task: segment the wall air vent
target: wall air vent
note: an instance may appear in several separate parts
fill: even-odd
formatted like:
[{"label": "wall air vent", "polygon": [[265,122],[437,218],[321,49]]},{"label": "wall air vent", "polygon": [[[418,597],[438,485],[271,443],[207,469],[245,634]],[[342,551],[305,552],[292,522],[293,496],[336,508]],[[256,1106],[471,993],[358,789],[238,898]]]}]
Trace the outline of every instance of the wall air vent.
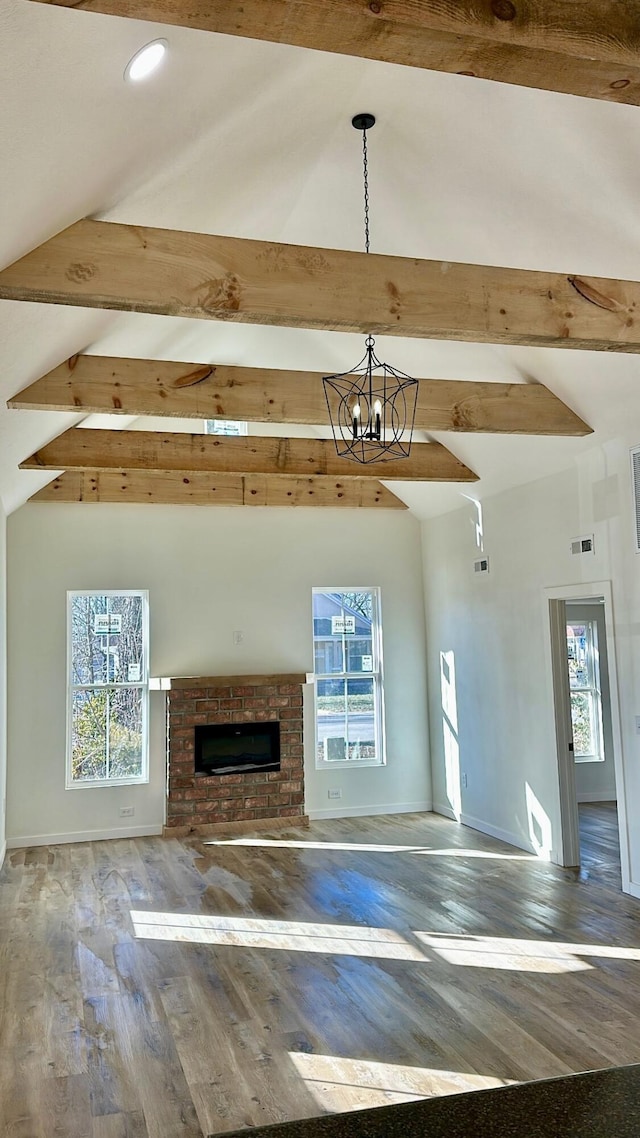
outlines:
[{"label": "wall air vent", "polygon": [[489,560],[485,557],[474,561],[474,573],[476,574],[489,572]]},{"label": "wall air vent", "polygon": [[631,449],[632,484],[633,486],[633,501],[635,516],[635,551],[640,553],[640,446]]},{"label": "wall air vent", "polygon": [[571,555],[595,554],[594,535],[587,535],[571,540]]}]

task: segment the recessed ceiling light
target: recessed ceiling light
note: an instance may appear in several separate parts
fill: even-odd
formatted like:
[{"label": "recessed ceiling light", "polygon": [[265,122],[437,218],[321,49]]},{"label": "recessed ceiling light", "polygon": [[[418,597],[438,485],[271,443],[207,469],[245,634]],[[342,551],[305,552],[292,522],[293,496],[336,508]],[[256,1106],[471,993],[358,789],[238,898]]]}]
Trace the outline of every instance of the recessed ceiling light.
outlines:
[{"label": "recessed ceiling light", "polygon": [[131,58],[126,67],[124,73],[125,80],[135,82],[145,79],[157,69],[165,56],[168,46],[167,39],[157,39],[145,45]]}]

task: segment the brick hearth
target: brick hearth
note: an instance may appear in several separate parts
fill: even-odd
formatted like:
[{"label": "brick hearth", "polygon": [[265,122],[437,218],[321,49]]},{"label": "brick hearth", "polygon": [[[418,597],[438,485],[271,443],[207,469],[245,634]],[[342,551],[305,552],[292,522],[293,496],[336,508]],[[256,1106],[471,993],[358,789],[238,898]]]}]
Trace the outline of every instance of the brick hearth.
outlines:
[{"label": "brick hearth", "polygon": [[[168,784],[167,827],[188,829],[217,824],[257,822],[270,819],[294,819],[304,815],[304,790],[302,688],[306,676],[292,675],[206,677],[172,679],[168,697]],[[194,728],[197,724],[278,721],[280,725],[280,771],[254,771],[217,776],[196,776],[194,769]]]}]

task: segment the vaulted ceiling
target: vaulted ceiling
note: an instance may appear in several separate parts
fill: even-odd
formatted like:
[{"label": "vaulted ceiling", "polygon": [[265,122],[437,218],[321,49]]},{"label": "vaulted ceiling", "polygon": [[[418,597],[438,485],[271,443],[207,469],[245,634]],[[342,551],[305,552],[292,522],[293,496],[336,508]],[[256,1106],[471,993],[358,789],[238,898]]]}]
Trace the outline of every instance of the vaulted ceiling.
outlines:
[{"label": "vaulted ceiling", "polygon": [[[344,250],[362,249],[361,143],[349,123],[354,112],[371,109],[378,121],[369,138],[373,251],[387,255],[545,271],[569,275],[640,280],[640,108],[342,55],[20,0],[4,0],[0,13],[2,53],[0,139],[3,164],[0,223],[0,268],[10,264],[81,218]],[[13,510],[53,478],[52,470],[19,470],[18,465],[84,416],[66,412],[5,410],[4,403],[76,353],[327,373],[347,369],[363,355],[360,333],[235,323],[0,299],[0,491],[6,509]],[[640,435],[639,362],[635,354],[379,336],[379,355],[420,378],[544,384],[595,429],[583,438],[427,432],[480,477],[473,486],[415,481],[388,484],[420,517],[455,507],[462,493],[482,496],[563,468],[637,420]],[[166,63],[147,83],[133,86],[122,81],[125,64],[141,45],[161,34],[170,42]],[[324,436],[326,429],[273,424],[259,430],[266,434]],[[175,430],[132,415],[107,424]]]}]

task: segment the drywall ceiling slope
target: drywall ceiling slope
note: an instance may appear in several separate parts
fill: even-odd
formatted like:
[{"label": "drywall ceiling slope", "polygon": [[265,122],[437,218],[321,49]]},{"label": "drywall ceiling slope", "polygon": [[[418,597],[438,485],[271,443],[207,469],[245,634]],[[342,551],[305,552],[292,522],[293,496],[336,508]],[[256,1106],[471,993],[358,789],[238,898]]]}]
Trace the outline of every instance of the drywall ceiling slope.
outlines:
[{"label": "drywall ceiling slope", "polygon": [[[10,0],[4,0],[0,13],[3,180],[0,264],[4,266],[78,218],[89,215],[117,221],[341,248],[362,247],[360,140],[349,125],[352,113],[366,108],[379,117],[370,139],[372,249],[385,253],[640,279],[640,109],[275,45]],[[480,496],[569,466],[577,455],[637,420],[640,439],[640,361],[635,356],[396,339],[378,342],[379,353],[413,374],[446,378],[544,382],[598,431],[584,440],[437,435],[482,477],[472,492]],[[360,336],[247,326],[0,302],[0,402],[75,352],[335,371],[353,365],[363,353]],[[76,416],[0,411],[0,494],[7,510],[15,509],[48,477],[15,469],[19,461],[76,420]],[[162,71],[145,85],[127,86],[121,74],[134,50],[159,34],[169,39],[170,51]],[[402,486],[401,495],[421,517],[452,508],[460,502],[457,486]]]}]

